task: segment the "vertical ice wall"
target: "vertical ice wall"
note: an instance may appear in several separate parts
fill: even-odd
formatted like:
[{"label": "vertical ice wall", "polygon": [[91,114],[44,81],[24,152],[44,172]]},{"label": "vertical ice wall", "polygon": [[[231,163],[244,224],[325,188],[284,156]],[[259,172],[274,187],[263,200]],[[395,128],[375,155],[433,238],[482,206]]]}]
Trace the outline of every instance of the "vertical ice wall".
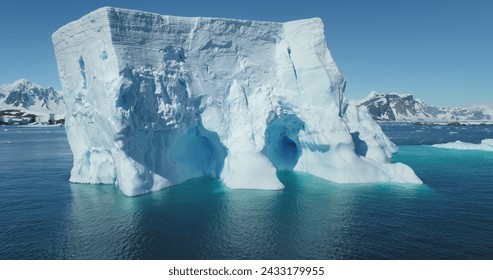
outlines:
[{"label": "vertical ice wall", "polygon": [[135,195],[153,191],[194,177],[205,176],[219,177],[231,188],[247,188],[278,189],[283,187],[276,175],[276,170],[298,170],[338,182],[363,182],[386,181],[421,183],[408,166],[387,163],[389,156],[395,148],[366,113],[343,102],[344,81],[326,46],[322,22],[318,18],[282,23],[277,23],[211,18],[184,18],[113,8],[101,8],[61,28],[52,35],[60,76],[67,104],[66,129],[74,160],[70,181],[84,183],[117,184],[125,195]]}]

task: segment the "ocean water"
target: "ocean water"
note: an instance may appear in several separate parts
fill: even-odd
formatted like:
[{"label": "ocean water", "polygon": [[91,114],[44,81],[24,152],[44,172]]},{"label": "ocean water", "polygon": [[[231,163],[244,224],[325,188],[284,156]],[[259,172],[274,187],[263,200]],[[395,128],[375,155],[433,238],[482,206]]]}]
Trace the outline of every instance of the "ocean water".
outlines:
[{"label": "ocean water", "polygon": [[72,158],[63,128],[1,127],[0,134],[0,259],[493,259],[493,153],[489,152],[446,150],[429,147],[428,144],[459,140],[478,143],[485,138],[493,138],[493,127],[428,127],[405,124],[381,124],[384,130],[399,146],[400,150],[392,160],[409,164],[426,184],[418,186],[383,184],[339,185],[301,173],[285,172],[277,174],[286,186],[283,191],[232,190],[225,187],[220,181],[210,178],[193,179],[181,185],[138,197],[125,197],[114,186],[68,184]]}]

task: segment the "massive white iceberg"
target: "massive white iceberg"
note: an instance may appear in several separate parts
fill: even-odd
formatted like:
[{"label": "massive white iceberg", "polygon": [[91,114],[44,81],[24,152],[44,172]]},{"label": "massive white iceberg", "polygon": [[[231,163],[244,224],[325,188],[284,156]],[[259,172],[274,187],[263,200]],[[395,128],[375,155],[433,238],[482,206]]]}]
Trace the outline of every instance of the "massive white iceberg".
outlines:
[{"label": "massive white iceberg", "polygon": [[483,139],[480,144],[476,144],[472,143],[464,142],[458,140],[454,142],[445,143],[441,144],[436,144],[432,145],[433,147],[440,148],[450,149],[465,150],[474,150],[489,151],[493,152],[493,139]]},{"label": "massive white iceberg", "polygon": [[67,104],[66,129],[74,160],[70,181],[94,184],[116,184],[124,194],[131,196],[161,189],[195,177],[210,176],[220,178],[230,188],[282,189],[283,185],[276,176],[277,170],[293,170],[305,172],[336,182],[345,183],[381,182],[422,183],[410,168],[402,164],[389,164],[389,158],[396,148],[366,112],[346,102],[343,95],[345,82],[327,48],[322,21],[317,18],[280,23],[214,18],[186,18],[115,8],[104,7],[60,28],[52,35],[60,76]]}]

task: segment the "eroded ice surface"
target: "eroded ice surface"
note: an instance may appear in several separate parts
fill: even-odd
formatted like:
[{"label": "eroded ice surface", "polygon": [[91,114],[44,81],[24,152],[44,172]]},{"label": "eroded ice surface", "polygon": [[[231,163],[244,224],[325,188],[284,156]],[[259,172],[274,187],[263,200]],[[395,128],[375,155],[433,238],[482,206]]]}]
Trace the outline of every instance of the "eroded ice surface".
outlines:
[{"label": "eroded ice surface", "polygon": [[161,189],[194,177],[209,176],[221,178],[228,187],[239,188],[282,189],[283,185],[276,176],[276,170],[294,170],[306,172],[335,182],[346,183],[383,181],[421,183],[409,166],[389,163],[389,158],[396,148],[366,112],[346,102],[343,95],[345,82],[327,48],[322,21],[317,18],[281,23],[211,18],[186,18],[113,8],[101,8],[61,28],[52,35],[60,76],[67,104],[66,131],[75,160],[70,179],[74,183],[117,184],[123,193],[131,196]]}]

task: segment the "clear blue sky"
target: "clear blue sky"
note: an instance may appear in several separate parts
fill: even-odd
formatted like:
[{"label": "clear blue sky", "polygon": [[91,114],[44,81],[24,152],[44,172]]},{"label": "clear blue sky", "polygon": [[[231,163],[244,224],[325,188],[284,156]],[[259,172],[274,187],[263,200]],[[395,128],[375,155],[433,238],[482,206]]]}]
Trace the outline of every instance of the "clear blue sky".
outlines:
[{"label": "clear blue sky", "polygon": [[347,80],[346,96],[357,100],[367,95],[370,91],[412,93],[429,104],[442,105],[465,105],[483,103],[493,104],[493,1],[487,0],[452,1],[424,0],[362,0],[276,1],[260,0],[228,1],[224,0],[152,1],[148,0],[100,1],[94,0],[72,1],[39,1],[18,0],[0,2],[0,84],[10,83],[20,78],[26,78],[42,85],[60,88],[50,35],[61,26],[84,15],[93,10],[103,6],[113,6],[181,16],[209,16],[274,21],[284,21],[312,17],[321,17],[325,24],[327,41],[333,57]]}]

